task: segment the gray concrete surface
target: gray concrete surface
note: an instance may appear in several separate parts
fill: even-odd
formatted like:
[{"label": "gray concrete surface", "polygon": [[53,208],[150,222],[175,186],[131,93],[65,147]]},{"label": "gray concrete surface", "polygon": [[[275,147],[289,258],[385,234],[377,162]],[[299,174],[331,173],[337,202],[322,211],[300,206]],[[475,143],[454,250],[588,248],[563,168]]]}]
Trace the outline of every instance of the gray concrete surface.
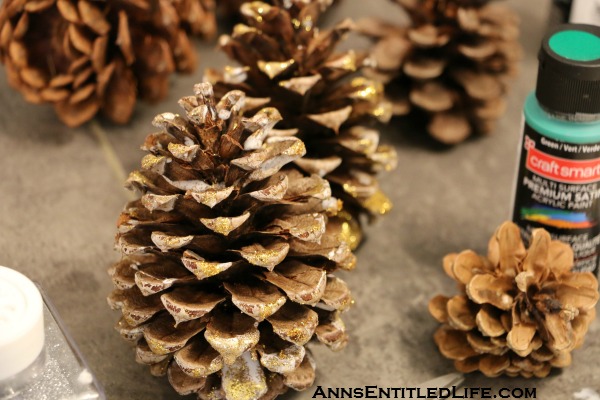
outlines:
[{"label": "gray concrete surface", "polygon": [[[323,348],[314,348],[319,373],[317,384],[331,387],[380,386],[411,386],[453,370],[451,364],[438,354],[431,337],[436,325],[426,312],[427,300],[436,293],[452,293],[455,285],[442,273],[441,260],[446,253],[469,248],[483,252],[494,228],[508,217],[522,102],[535,81],[537,48],[547,24],[549,0],[509,1],[523,17],[523,42],[526,52],[521,74],[511,92],[509,110],[493,134],[450,149],[433,148],[416,130],[393,127],[386,130],[384,140],[396,146],[399,154],[399,169],[381,180],[396,205],[391,215],[368,228],[368,240],[360,250],[358,270],[344,276],[356,297],[356,305],[345,317],[352,339],[344,352],[332,353]],[[90,125],[73,131],[60,125],[49,108],[28,105],[8,87],[3,72],[0,76],[0,264],[20,270],[43,284],[90,364],[104,386],[109,399],[178,399],[165,380],[154,378],[134,362],[132,351],[112,328],[118,316],[106,306],[105,296],[112,288],[105,270],[119,256],[112,250],[116,219],[127,198]],[[573,366],[544,380],[488,379],[476,374],[468,378],[468,387],[536,387],[539,400],[569,400],[585,386],[600,391],[600,322],[593,323],[585,348],[576,352]],[[200,45],[203,63],[197,74],[176,79],[169,97],[163,104],[138,106],[133,122],[123,128],[100,122],[125,171],[137,167],[142,153],[138,149],[145,135],[151,131],[151,118],[159,112],[177,110],[176,99],[189,92],[205,67],[222,65],[225,59],[214,50],[214,44]],[[347,0],[327,18],[328,24],[345,16],[360,17],[370,12],[391,18],[402,18],[387,0]],[[296,399],[310,399],[313,391],[287,396]],[[365,46],[365,42],[352,37],[350,44]]]}]

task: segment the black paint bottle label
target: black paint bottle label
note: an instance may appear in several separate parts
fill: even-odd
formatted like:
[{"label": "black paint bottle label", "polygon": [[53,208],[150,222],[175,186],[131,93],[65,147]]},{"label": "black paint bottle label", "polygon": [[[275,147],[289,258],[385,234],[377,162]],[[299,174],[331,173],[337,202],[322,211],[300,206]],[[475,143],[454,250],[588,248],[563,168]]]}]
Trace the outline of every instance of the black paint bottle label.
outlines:
[{"label": "black paint bottle label", "polygon": [[589,271],[597,272],[600,260],[600,143],[584,144],[567,143],[543,136],[525,123],[519,163],[513,220],[521,228],[521,232],[526,243],[530,240],[532,230],[536,228],[544,228],[556,239],[569,243],[573,249],[575,257],[574,271],[582,272]]}]

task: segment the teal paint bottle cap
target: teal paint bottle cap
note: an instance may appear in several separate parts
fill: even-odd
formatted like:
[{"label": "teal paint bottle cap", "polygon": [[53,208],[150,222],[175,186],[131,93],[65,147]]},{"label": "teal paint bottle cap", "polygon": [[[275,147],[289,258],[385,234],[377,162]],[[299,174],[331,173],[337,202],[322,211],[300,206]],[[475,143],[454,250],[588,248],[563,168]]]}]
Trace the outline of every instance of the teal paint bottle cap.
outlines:
[{"label": "teal paint bottle cap", "polygon": [[539,69],[536,90],[536,96],[541,106],[551,113],[571,115],[580,114],[600,114],[600,26],[577,24],[569,24],[567,25],[560,25],[547,34],[543,41],[539,56]]}]

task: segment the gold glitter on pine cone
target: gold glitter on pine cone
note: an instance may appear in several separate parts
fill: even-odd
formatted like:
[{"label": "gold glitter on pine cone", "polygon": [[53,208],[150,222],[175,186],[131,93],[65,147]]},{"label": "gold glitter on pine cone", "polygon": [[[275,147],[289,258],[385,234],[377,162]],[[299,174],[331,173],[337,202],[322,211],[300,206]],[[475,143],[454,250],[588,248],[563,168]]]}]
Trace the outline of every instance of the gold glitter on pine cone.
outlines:
[{"label": "gold glitter on pine cone", "polygon": [[28,102],[38,104],[45,103],[53,105],[60,120],[69,126],[78,126],[88,121],[100,112],[112,122],[123,124],[130,120],[138,96],[152,102],[164,98],[168,91],[170,75],[174,72],[192,72],[196,66],[196,56],[189,35],[213,36],[215,32],[214,0],[182,0],[164,1],[142,0],[5,0],[0,7],[0,61],[5,65],[9,84],[21,93]]},{"label": "gold glitter on pine cone", "polygon": [[334,195],[343,201],[345,209],[356,218],[364,214],[372,216],[385,214],[391,209],[391,202],[379,187],[376,173],[393,170],[396,166],[396,153],[392,147],[380,145],[380,132],[368,125],[376,121],[387,121],[391,116],[391,109],[383,97],[383,85],[359,75],[363,59],[352,50],[336,53],[335,48],[353,28],[351,21],[346,20],[329,30],[319,30],[316,25],[323,1],[274,1],[275,5],[255,1],[244,3],[240,8],[246,24],[237,24],[230,36],[220,38],[220,46],[227,55],[242,66],[227,68],[223,71],[207,70],[207,79],[215,84],[215,92],[221,93],[234,89],[243,90],[253,98],[256,106],[271,106],[277,108],[283,115],[281,127],[296,135],[307,145],[307,155],[294,163],[306,174],[316,174],[330,181]]},{"label": "gold glitter on pine cone", "polygon": [[361,32],[377,41],[371,53],[373,65],[369,75],[386,83],[386,94],[392,103],[395,115],[425,115],[428,120],[427,130],[432,137],[445,144],[458,144],[473,134],[484,134],[492,131],[496,120],[504,114],[506,107],[505,96],[510,78],[516,74],[522,50],[518,42],[519,32],[519,17],[505,5],[487,0],[395,0],[408,14],[411,21],[410,26],[406,27],[373,18],[360,20],[358,26]]},{"label": "gold glitter on pine cone", "polygon": [[579,273],[571,271],[573,264],[573,252],[569,244],[551,239],[547,231],[539,228],[533,231],[529,248],[525,249],[517,226],[510,222],[506,222],[498,228],[489,243],[487,259],[469,250],[456,254],[450,254],[444,258],[444,271],[459,284],[462,294],[453,297],[437,296],[430,301],[429,310],[432,316],[443,324],[434,335],[435,342],[444,356],[453,360],[457,369],[462,372],[480,371],[490,377],[502,375],[530,377],[546,377],[553,368],[563,368],[571,365],[571,351],[583,345],[585,335],[596,314],[595,307],[598,300],[598,281],[591,272]]},{"label": "gold glitter on pine cone", "polygon": [[148,136],[143,147],[148,153],[142,160],[142,169],[129,175],[128,185],[142,193],[140,198],[128,204],[119,219],[116,245],[123,258],[109,270],[115,287],[108,300],[112,307],[123,312],[117,327],[122,336],[136,344],[136,361],[149,365],[154,375],[167,374],[171,385],[182,395],[196,393],[200,399],[252,400],[273,398],[289,389],[304,390],[313,384],[316,366],[304,346],[310,341],[322,342],[335,351],[342,349],[348,341],[341,315],[353,301],[345,283],[333,275],[336,269],[354,269],[355,258],[344,238],[343,226],[328,216],[337,212],[338,201],[332,197],[328,182],[316,175],[306,177],[288,165],[306,153],[303,141],[273,128],[282,118],[275,108],[262,108],[249,117],[242,117],[249,100],[241,91],[233,91],[216,98],[209,82],[195,86],[195,95],[180,99],[185,115],[166,113],[156,117],[153,124],[161,130]]},{"label": "gold glitter on pine cone", "polygon": [[[341,1],[342,0],[266,0],[265,3],[281,7],[288,4],[291,7],[304,7],[308,3],[315,3],[319,7],[314,9],[314,11],[319,13],[312,16],[317,19],[320,13],[327,11],[332,6]],[[241,13],[240,9],[243,4],[251,2],[255,0],[220,0],[218,3],[218,7],[220,7],[224,15],[229,18],[239,19]]]}]

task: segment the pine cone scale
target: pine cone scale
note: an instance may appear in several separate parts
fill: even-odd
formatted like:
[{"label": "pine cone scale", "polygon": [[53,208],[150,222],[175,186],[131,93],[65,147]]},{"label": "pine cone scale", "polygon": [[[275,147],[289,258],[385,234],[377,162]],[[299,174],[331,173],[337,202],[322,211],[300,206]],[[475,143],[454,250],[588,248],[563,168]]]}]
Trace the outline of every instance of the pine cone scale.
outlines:
[{"label": "pine cone scale", "polygon": [[221,370],[224,365],[223,357],[209,344],[207,340],[202,337],[195,337],[190,344],[175,354],[174,359],[178,367],[188,376],[196,378],[204,378]]}]

